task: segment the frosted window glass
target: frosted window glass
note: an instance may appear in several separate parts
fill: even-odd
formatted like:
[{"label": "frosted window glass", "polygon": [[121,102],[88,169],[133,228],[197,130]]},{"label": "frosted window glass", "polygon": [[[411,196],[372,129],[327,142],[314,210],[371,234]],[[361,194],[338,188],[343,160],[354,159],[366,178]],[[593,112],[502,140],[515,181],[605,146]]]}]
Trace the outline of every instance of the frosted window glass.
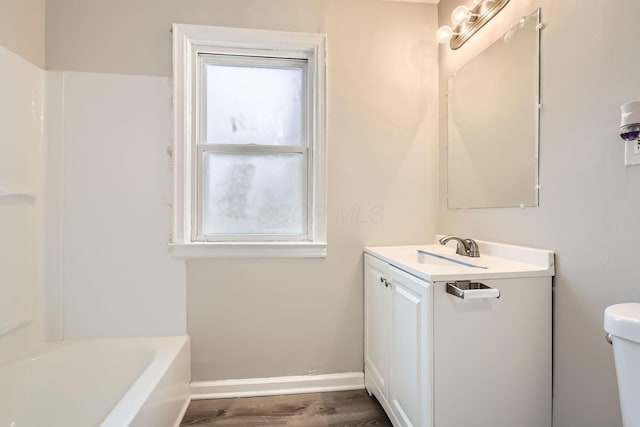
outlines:
[{"label": "frosted window glass", "polygon": [[302,145],[303,129],[303,70],[299,68],[272,68],[207,64],[206,69],[206,143],[212,144]]},{"label": "frosted window glass", "polygon": [[306,205],[303,172],[303,155],[298,153],[236,153],[204,152],[203,159],[201,226],[203,235],[250,234],[276,234],[297,235],[306,234]]}]

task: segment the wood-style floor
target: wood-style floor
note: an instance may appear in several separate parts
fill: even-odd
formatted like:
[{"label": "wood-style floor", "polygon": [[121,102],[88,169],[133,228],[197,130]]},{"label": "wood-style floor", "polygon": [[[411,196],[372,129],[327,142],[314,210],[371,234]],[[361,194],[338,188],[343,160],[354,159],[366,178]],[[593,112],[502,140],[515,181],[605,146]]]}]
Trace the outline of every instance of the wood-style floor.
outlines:
[{"label": "wood-style floor", "polygon": [[365,390],[351,391],[245,398],[206,400],[197,400],[190,403],[181,426],[241,426],[246,427],[261,426],[318,427],[393,426],[375,398],[370,397]]}]

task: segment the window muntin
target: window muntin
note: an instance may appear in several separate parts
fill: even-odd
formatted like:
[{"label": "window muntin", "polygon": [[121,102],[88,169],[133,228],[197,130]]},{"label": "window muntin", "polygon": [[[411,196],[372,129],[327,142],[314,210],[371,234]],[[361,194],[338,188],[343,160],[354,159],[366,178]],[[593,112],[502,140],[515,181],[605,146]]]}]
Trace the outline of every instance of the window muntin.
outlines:
[{"label": "window muntin", "polygon": [[198,156],[195,172],[196,192],[193,224],[196,241],[310,241],[312,217],[311,181],[308,175],[313,172],[309,150],[309,107],[308,60],[304,58],[279,58],[260,56],[201,54],[199,58],[201,83],[197,86],[201,90],[196,96],[198,108],[199,130],[196,145]]}]

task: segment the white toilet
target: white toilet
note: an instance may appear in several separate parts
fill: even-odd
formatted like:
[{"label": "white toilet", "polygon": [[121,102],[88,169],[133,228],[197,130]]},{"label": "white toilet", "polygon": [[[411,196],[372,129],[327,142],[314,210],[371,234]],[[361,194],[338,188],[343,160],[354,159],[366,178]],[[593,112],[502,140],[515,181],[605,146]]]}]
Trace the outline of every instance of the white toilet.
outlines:
[{"label": "white toilet", "polygon": [[624,427],[636,427],[640,426],[640,380],[640,303],[625,303],[606,307],[604,319],[604,328],[609,334],[613,348],[617,375],[620,403]]}]

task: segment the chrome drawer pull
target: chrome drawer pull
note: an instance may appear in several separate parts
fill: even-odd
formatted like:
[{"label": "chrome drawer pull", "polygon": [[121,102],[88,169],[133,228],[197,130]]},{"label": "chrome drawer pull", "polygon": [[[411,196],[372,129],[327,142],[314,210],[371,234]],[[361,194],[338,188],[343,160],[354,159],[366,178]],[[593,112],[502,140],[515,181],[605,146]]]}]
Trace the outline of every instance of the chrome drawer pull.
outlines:
[{"label": "chrome drawer pull", "polygon": [[447,283],[446,290],[448,293],[462,299],[472,299],[495,298],[500,298],[500,290],[484,285],[483,283],[467,281],[455,281],[457,282]]}]

